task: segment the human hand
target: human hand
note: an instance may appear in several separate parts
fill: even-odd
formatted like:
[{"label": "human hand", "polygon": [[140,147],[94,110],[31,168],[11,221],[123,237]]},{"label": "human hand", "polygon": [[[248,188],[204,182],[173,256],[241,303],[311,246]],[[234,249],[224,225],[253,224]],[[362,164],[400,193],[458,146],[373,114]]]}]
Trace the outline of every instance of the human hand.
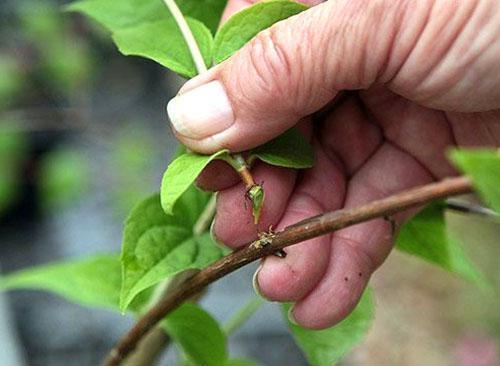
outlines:
[{"label": "human hand", "polygon": [[[456,173],[445,158],[445,150],[452,145],[477,146],[500,146],[500,8],[495,0],[460,1],[452,0],[336,0],[322,3],[263,32],[230,59],[185,84],[179,97],[169,104],[169,114],[177,137],[191,149],[208,154],[224,147],[238,152],[262,144],[297,124],[314,146],[317,161],[312,169],[300,172],[259,163],[253,168],[254,179],[265,187],[266,199],[258,230],[266,231],[271,224],[278,230],[304,218],[344,207],[352,207]],[[287,248],[287,258],[267,257],[254,277],[260,293],[270,300],[296,302],[291,315],[296,322],[305,327],[320,329],[337,323],[352,311],[359,299],[372,273],[386,258],[393,245],[391,224],[383,219],[377,219]],[[238,247],[257,237],[250,209],[244,205],[243,198],[245,189],[234,172],[221,162],[214,162],[199,176],[198,185],[211,190],[219,190],[218,207],[213,229],[217,239],[232,247]],[[250,4],[244,0],[230,0],[225,16]],[[412,215],[414,211],[397,214],[394,218],[398,226]],[[321,1],[308,0],[311,6]]]}]

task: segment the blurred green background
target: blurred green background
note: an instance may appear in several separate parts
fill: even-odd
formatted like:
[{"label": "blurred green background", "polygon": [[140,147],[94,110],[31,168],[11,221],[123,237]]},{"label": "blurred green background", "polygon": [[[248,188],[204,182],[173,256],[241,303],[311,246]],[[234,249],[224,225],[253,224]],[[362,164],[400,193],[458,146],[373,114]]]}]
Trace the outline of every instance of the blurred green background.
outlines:
[{"label": "blurred green background", "polygon": [[[1,0],[0,10],[0,268],[5,273],[32,265],[99,252],[119,251],[121,237],[121,224],[132,206],[142,198],[158,189],[162,173],[176,146],[167,124],[164,108],[167,102],[176,92],[183,81],[152,62],[137,58],[126,58],[118,53],[101,28],[77,15],[60,12],[61,1]],[[365,342],[354,350],[343,363],[347,365],[430,365],[493,366],[499,363],[500,317],[500,264],[500,224],[491,220],[455,214],[449,216],[450,227],[492,285],[493,291],[482,290],[430,265],[400,253],[393,253],[386,264],[375,275],[373,283],[378,304],[375,325]],[[94,365],[132,321],[107,312],[81,308],[48,294],[21,291],[0,296],[0,341],[1,365]],[[306,365],[280,320],[279,312],[273,304],[268,304],[231,339],[231,346],[237,353],[250,355],[266,365]],[[227,308],[236,308],[253,295],[250,278],[254,267],[249,267],[217,283],[203,302],[219,318],[224,319]]]}]

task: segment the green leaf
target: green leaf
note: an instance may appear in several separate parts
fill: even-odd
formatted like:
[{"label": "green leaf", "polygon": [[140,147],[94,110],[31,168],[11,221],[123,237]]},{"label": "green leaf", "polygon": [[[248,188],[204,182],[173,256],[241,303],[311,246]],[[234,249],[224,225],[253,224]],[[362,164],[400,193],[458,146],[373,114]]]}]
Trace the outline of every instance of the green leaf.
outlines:
[{"label": "green leaf", "polygon": [[117,309],[121,283],[121,271],[118,256],[114,255],[100,255],[62,263],[44,265],[23,270],[6,275],[0,279],[0,286],[3,290],[24,289],[46,290],[57,294],[76,303],[88,306]]},{"label": "green leaf", "polygon": [[479,194],[486,204],[487,204],[497,212],[500,213],[500,149],[493,150],[481,149],[479,150],[453,150],[450,154],[451,159],[461,171],[471,178]]},{"label": "green leaf", "polygon": [[227,359],[226,344],[226,336],[215,319],[209,314],[199,307],[193,304],[186,303],[170,314],[161,322],[161,326],[182,349],[188,360],[197,365],[212,366],[217,366],[224,365]]},{"label": "green leaf", "polygon": [[206,266],[222,256],[222,251],[211,239],[209,233],[197,237],[193,237],[192,229],[199,215],[207,203],[209,195],[201,192],[192,187],[180,199],[175,208],[174,215],[166,215],[161,208],[159,195],[155,195],[143,201],[134,208],[126,222],[125,227],[122,254],[123,281],[120,299],[120,310],[125,311],[133,299],[144,290],[160,282],[188,269],[198,269]]},{"label": "green leaf", "polygon": [[[363,295],[359,303],[353,312],[339,324],[331,328],[317,331],[302,328],[287,321],[296,342],[303,352],[310,366],[328,366],[336,364],[346,353],[361,341],[371,326],[374,315],[374,304],[371,290],[367,289]],[[283,307],[285,317],[290,307],[290,304],[284,304]]]},{"label": "green leaf", "polygon": [[[118,30],[113,33],[113,39],[120,51],[125,55],[132,55],[145,57],[155,61],[181,75],[190,78],[198,74],[188,47],[177,25],[173,19],[167,19],[158,21],[144,23],[139,25]],[[213,39],[210,32],[203,23],[193,19],[187,18],[188,24],[196,40],[207,66],[211,65],[211,59],[213,43]]]},{"label": "green leaf", "polygon": [[172,214],[175,204],[179,198],[193,183],[201,172],[212,160],[224,158],[228,154],[228,150],[222,150],[211,155],[201,155],[196,153],[190,152],[181,155],[171,162],[163,176],[161,187],[161,204],[164,210],[168,214]]},{"label": "green leaf", "polygon": [[215,37],[214,50],[214,61],[216,65],[228,58],[248,42],[261,31],[269,27],[279,21],[306,10],[307,6],[296,2],[284,0],[272,0],[270,1],[260,2],[237,13],[230,18],[218,31]]},{"label": "green leaf", "polygon": [[303,169],[312,167],[314,164],[314,152],[311,145],[307,142],[301,133],[296,129],[294,128],[287,131],[281,135],[265,144],[250,151],[251,158],[257,158],[269,164],[288,168]]},{"label": "green leaf", "polygon": [[228,0],[176,0],[177,4],[184,15],[198,20],[202,22],[210,29],[213,34],[215,34],[221,19],[224,10]]},{"label": "green leaf", "polygon": [[407,253],[417,256],[425,260],[435,264],[446,270],[459,275],[464,278],[472,281],[482,286],[485,285],[485,281],[479,270],[470,261],[456,239],[451,236],[447,231],[444,213],[446,208],[443,203],[437,202],[429,205],[422,211],[402,226],[399,234],[396,240],[396,248]]},{"label": "green leaf", "polygon": [[[113,39],[122,53],[126,55],[142,56],[153,60],[185,77],[194,77],[197,73],[188,48],[174,19],[162,0],[84,0],[69,5],[66,10],[82,12],[96,20],[113,33]],[[225,1],[219,0],[178,0],[178,4],[186,19],[193,33],[207,66],[211,66],[213,40],[210,29],[214,29],[220,18]]]},{"label": "green leaf", "polygon": [[[68,5],[65,10],[79,12],[83,13],[97,21],[109,30],[114,31],[152,21],[171,19],[171,16],[162,0],[81,0]],[[176,0],[177,4],[184,15],[198,20],[204,23],[213,33],[217,27],[226,4],[227,0]]]},{"label": "green leaf", "polygon": [[172,17],[161,0],[83,0],[69,4],[65,10],[84,13],[98,22],[112,32],[117,30],[142,24],[146,22],[171,19]]}]

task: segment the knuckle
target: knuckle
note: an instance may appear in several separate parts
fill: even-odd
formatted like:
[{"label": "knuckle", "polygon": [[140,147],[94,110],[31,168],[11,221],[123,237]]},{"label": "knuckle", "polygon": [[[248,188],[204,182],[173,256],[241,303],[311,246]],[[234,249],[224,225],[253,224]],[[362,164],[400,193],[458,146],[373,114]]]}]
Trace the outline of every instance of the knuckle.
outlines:
[{"label": "knuckle", "polygon": [[288,94],[294,90],[293,83],[293,72],[292,68],[293,62],[290,57],[289,46],[292,43],[287,43],[279,36],[277,27],[272,27],[259,33],[252,41],[249,45],[248,52],[248,58],[249,66],[256,77],[257,86],[261,91],[265,91],[267,95],[278,96],[283,95],[284,93]]}]

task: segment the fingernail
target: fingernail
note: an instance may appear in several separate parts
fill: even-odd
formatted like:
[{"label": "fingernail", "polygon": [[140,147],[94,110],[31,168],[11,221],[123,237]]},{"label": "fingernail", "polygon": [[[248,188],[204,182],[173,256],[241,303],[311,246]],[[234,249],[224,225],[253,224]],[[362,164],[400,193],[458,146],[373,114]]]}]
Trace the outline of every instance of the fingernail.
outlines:
[{"label": "fingernail", "polygon": [[193,139],[203,139],[224,131],[234,123],[234,114],[228,97],[222,84],[218,81],[212,81],[187,91],[177,96],[170,101],[167,106],[167,113],[174,128],[177,132],[185,137]]},{"label": "fingernail", "polygon": [[288,311],[287,314],[287,315],[289,322],[297,326],[298,326],[298,324],[294,316],[293,311],[294,310],[294,306],[291,306]]},{"label": "fingernail", "polygon": [[255,272],[252,279],[252,283],[255,293],[260,297],[264,299],[266,298],[262,295],[258,282],[258,275],[262,267],[262,265],[261,263]]}]

